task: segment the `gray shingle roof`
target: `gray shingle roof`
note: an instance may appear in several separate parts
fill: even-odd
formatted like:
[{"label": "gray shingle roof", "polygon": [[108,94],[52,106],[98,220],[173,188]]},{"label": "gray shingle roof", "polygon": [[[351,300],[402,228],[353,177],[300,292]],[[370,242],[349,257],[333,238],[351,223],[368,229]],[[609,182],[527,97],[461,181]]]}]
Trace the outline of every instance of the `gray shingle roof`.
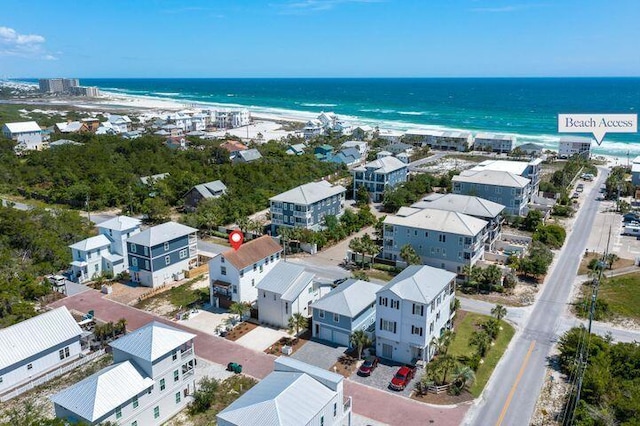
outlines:
[{"label": "gray shingle roof", "polygon": [[346,188],[339,185],[333,185],[326,181],[320,181],[318,182],[313,182],[299,186],[290,190],[270,198],[270,201],[285,202],[304,205],[310,205],[317,202],[338,194],[346,193]]},{"label": "gray shingle roof", "polygon": [[380,289],[380,285],[365,281],[353,279],[349,279],[311,305],[312,309],[318,309],[352,318],[374,303],[376,298],[375,293]]},{"label": "gray shingle roof", "polygon": [[395,277],[386,285],[378,291],[378,294],[389,290],[404,300],[411,301],[423,304],[429,304],[456,276],[456,274],[442,269],[419,265],[411,265],[405,269]]},{"label": "gray shingle roof", "polygon": [[218,197],[226,192],[227,188],[221,180],[217,180],[197,185],[193,188],[197,191],[205,198],[213,198]]},{"label": "gray shingle roof", "polygon": [[197,229],[173,222],[167,222],[150,228],[149,228],[133,236],[126,241],[128,242],[138,244],[144,246],[151,247],[197,232]]},{"label": "gray shingle roof", "polygon": [[272,292],[281,295],[282,300],[294,301],[300,294],[313,280],[314,274],[306,271],[302,266],[283,261],[279,261],[257,285],[258,289]]},{"label": "gray shingle roof", "polygon": [[479,234],[487,225],[486,221],[462,213],[426,208],[415,212],[406,216],[387,216],[383,223],[398,225],[420,229],[436,231],[472,237]]},{"label": "gray shingle roof", "polygon": [[424,208],[429,208],[441,210],[457,212],[480,218],[492,219],[499,215],[505,208],[505,206],[479,197],[459,194],[431,194],[421,201],[414,204],[411,207],[423,209]]},{"label": "gray shingle roof", "polygon": [[125,361],[105,368],[77,383],[50,397],[51,401],[65,408],[75,414],[91,422],[97,420],[117,407],[125,403],[134,396],[149,388],[156,382],[148,377],[130,361]]},{"label": "gray shingle roof", "polygon": [[68,310],[63,306],[0,330],[0,370],[47,350],[61,343],[80,336],[82,331]]},{"label": "gray shingle roof", "polygon": [[192,339],[195,338],[195,334],[188,333],[156,321],[154,321],[110,343],[110,346],[114,348],[135,356],[147,361],[154,361]]}]

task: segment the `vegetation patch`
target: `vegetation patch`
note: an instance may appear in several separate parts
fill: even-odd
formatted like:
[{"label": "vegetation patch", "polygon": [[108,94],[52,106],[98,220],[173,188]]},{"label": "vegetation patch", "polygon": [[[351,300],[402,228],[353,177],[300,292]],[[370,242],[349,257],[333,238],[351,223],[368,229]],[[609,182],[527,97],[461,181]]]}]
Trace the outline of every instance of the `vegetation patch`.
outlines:
[{"label": "vegetation patch", "polygon": [[[594,268],[589,266],[593,264],[594,260],[597,261],[602,259],[603,255],[602,253],[590,252],[584,256],[579,266],[578,275],[585,275],[590,273]],[[607,268],[613,270],[633,266],[635,263],[635,261],[631,259],[623,259],[616,256],[612,264],[608,264]]]},{"label": "vegetation patch", "polygon": [[234,328],[227,332],[225,338],[232,341],[235,341],[247,334],[253,330],[258,327],[258,325],[250,322],[245,321],[236,325]]},{"label": "vegetation patch", "polygon": [[172,317],[181,310],[192,306],[207,303],[209,302],[209,288],[193,288],[195,284],[202,280],[202,276],[198,276],[181,285],[173,287],[142,300],[135,305],[136,308],[148,311],[152,311],[160,306],[166,305],[170,305],[172,308],[168,314],[169,317]]},{"label": "vegetation patch", "polygon": [[[594,311],[594,316],[596,320],[606,320],[618,317],[629,318],[640,322],[640,273],[633,273],[612,278],[608,278],[601,281]],[[587,281],[582,289],[582,296],[578,298],[575,304],[575,309],[576,315],[582,318],[587,318],[589,315],[591,296],[591,281]]]}]

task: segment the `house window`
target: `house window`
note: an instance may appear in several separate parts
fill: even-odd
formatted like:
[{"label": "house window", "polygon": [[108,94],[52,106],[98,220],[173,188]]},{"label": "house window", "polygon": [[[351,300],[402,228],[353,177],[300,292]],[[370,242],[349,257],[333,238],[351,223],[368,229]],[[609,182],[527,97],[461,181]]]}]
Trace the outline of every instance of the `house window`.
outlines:
[{"label": "house window", "polygon": [[175,361],[177,360],[177,351],[174,351],[172,356],[172,360]]},{"label": "house window", "polygon": [[243,278],[244,276],[244,270],[240,270],[239,274],[240,278]]},{"label": "house window", "polygon": [[120,419],[122,416],[121,407],[117,407],[115,410],[115,413],[116,419]]},{"label": "house window", "polygon": [[252,277],[251,284],[254,288],[255,286],[255,279],[253,278]]},{"label": "house window", "polygon": [[322,416],[320,420],[320,426],[324,426],[324,416]]},{"label": "house window", "polygon": [[182,249],[181,251],[180,249],[179,255],[180,259],[183,259],[187,257],[187,249]]},{"label": "house window", "polygon": [[165,385],[165,380],[164,378],[160,380],[160,391],[163,391],[164,390],[166,386]]},{"label": "house window", "polygon": [[97,272],[98,272],[99,268],[99,265],[97,264],[95,265],[94,266],[94,271]]},{"label": "house window", "polygon": [[221,266],[220,269],[221,275],[226,275],[227,273],[226,267],[225,266]]},{"label": "house window", "polygon": [[169,242],[164,242],[164,251],[168,251],[169,249]]},{"label": "house window", "polygon": [[379,297],[379,305],[387,307],[388,305],[388,298],[384,297]]},{"label": "house window", "polygon": [[424,316],[424,305],[414,303],[412,311],[413,315]]},{"label": "house window", "polygon": [[149,270],[150,268],[149,260],[145,260],[145,269]]},{"label": "house window", "polygon": [[165,256],[165,263],[166,265],[170,265],[171,261],[170,256]]},{"label": "house window", "polygon": [[256,271],[257,269],[257,264],[253,264],[253,270]]},{"label": "house window", "polygon": [[400,301],[398,300],[391,299],[391,308],[395,309],[399,309],[400,303]]},{"label": "house window", "polygon": [[444,234],[440,234],[439,237],[439,242],[443,242],[442,243],[446,242],[446,235]]},{"label": "house window", "polygon": [[181,401],[181,393],[179,392],[178,391],[175,395],[175,400],[176,404],[180,403]]},{"label": "house window", "polygon": [[138,267],[136,266],[138,266],[138,262],[136,257],[132,257],[131,260],[131,262],[132,266]]},{"label": "house window", "polygon": [[139,405],[138,397],[136,396],[134,396],[132,400],[132,405],[134,409],[138,407]]},{"label": "house window", "polygon": [[263,265],[260,265],[259,270],[260,273],[264,272],[263,271]]},{"label": "house window", "polygon": [[60,360],[64,360],[66,358],[70,356],[69,347],[65,347],[67,348],[60,349],[59,352],[59,356]]},{"label": "house window", "polygon": [[395,334],[396,332],[397,327],[396,326],[396,322],[382,319],[380,319],[380,326],[381,330],[387,331]]},{"label": "house window", "polygon": [[335,313],[333,315],[333,319],[336,323],[340,321],[340,315]]},{"label": "house window", "polygon": [[308,289],[308,293],[310,294],[313,293],[313,287],[309,287]]},{"label": "house window", "polygon": [[234,285],[232,287],[232,291],[235,295],[237,292],[237,287],[238,286]]},{"label": "house window", "polygon": [[263,291],[263,298],[266,298],[266,291]]},{"label": "house window", "polygon": [[318,310],[318,314],[319,318],[324,319],[325,317],[325,312],[322,310]]},{"label": "house window", "polygon": [[0,376],[0,384],[3,383],[3,378],[4,377]]},{"label": "house window", "polygon": [[440,313],[439,311],[436,315],[436,320],[437,322],[440,318]]},{"label": "house window", "polygon": [[159,406],[155,406],[153,411],[154,413],[154,417],[155,419],[159,418],[160,414],[160,411]]},{"label": "house window", "polygon": [[335,417],[337,414],[337,403],[334,403],[333,408],[333,416]]},{"label": "house window", "polygon": [[134,244],[130,244],[130,250],[128,250],[132,253],[136,253],[136,245]]},{"label": "house window", "polygon": [[177,382],[179,379],[179,370],[175,370],[173,374],[174,380],[174,382]]},{"label": "house window", "polygon": [[411,334],[416,335],[423,336],[423,328],[421,327],[417,327],[412,325],[411,332]]},{"label": "house window", "polygon": [[33,367],[32,363],[28,363],[30,364],[27,364],[27,370],[31,370]]},{"label": "house window", "polygon": [[148,256],[149,252],[149,248],[145,246],[144,249],[144,255],[147,256]]},{"label": "house window", "polygon": [[288,314],[289,313],[289,309],[288,302],[285,302],[285,314]]},{"label": "house window", "polygon": [[429,233],[427,232],[425,232],[425,238],[428,238],[429,237]]}]

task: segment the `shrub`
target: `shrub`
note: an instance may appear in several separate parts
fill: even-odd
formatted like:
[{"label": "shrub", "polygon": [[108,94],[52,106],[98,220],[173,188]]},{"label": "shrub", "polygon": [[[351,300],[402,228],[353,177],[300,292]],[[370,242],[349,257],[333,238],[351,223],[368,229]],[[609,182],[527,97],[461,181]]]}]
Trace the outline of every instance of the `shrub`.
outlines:
[{"label": "shrub", "polygon": [[558,225],[552,224],[548,225],[544,225],[538,226],[537,230],[533,233],[533,240],[538,241],[552,248],[560,248],[564,243],[566,237],[566,233],[565,229]]}]

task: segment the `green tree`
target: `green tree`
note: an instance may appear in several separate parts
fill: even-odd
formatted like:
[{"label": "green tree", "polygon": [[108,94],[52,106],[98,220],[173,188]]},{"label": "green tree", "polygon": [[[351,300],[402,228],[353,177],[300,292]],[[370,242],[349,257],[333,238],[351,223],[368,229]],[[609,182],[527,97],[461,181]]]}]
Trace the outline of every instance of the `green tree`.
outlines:
[{"label": "green tree", "polygon": [[155,224],[164,223],[170,219],[170,207],[164,199],[158,198],[147,198],[142,205],[142,213],[146,215],[146,219],[148,223]]},{"label": "green tree", "polygon": [[407,265],[419,265],[423,263],[420,257],[416,252],[414,248],[410,244],[406,244],[400,248],[400,256]]},{"label": "green tree", "polygon": [[453,386],[451,392],[455,394],[459,394],[465,387],[474,383],[476,379],[476,375],[471,367],[461,364],[456,366],[453,375],[453,381],[452,379]]},{"label": "green tree", "polygon": [[364,206],[369,204],[370,198],[369,192],[365,186],[363,185],[359,185],[356,191],[355,197],[356,201],[356,206],[361,207],[359,206]]},{"label": "green tree", "polygon": [[491,318],[482,323],[482,327],[492,340],[496,338],[498,334],[500,329],[500,325],[498,320],[494,318]]},{"label": "green tree", "polygon": [[371,255],[370,269],[373,264],[375,256],[380,252],[380,248],[373,239],[372,240],[369,234],[364,234],[361,238],[361,243],[363,251],[363,255]]},{"label": "green tree", "polygon": [[433,347],[435,354],[439,356],[442,355],[447,355],[450,346],[456,334],[451,330],[446,330],[438,337],[433,337],[431,341],[431,346]]},{"label": "green tree", "polygon": [[491,315],[495,317],[498,321],[502,320],[507,314],[507,309],[503,306],[499,304],[498,304],[493,308],[491,310]]},{"label": "green tree", "polygon": [[524,220],[522,226],[524,230],[532,232],[536,230],[538,226],[542,223],[543,219],[543,213],[537,210],[530,210]]},{"label": "green tree", "polygon": [[362,353],[363,349],[371,345],[372,342],[367,333],[363,330],[360,329],[353,332],[350,337],[350,342],[352,346],[356,348],[358,355],[358,359],[362,359]]},{"label": "green tree", "polygon": [[294,334],[297,338],[298,334],[299,336],[300,330],[305,330],[308,326],[308,320],[305,316],[298,312],[296,312],[289,318],[288,323],[288,329],[290,334]]},{"label": "green tree", "polygon": [[365,250],[365,246],[363,243],[362,239],[358,237],[354,237],[349,243],[348,247],[357,255],[360,254],[362,259],[361,264],[361,268],[364,268],[365,258],[364,254]]},{"label": "green tree", "polygon": [[492,340],[490,336],[484,331],[475,330],[472,333],[469,341],[470,345],[475,346],[478,354],[482,357],[484,357],[490,346]]},{"label": "green tree", "polygon": [[229,309],[230,313],[237,315],[238,315],[238,320],[239,322],[243,321],[244,316],[249,313],[250,308],[249,307],[246,303],[242,302],[235,302],[230,305]]},{"label": "green tree", "polygon": [[208,410],[212,405],[217,392],[220,387],[220,383],[215,379],[207,377],[203,377],[199,382],[193,394],[193,399],[188,408],[189,412],[193,415],[194,414],[202,413]]}]

